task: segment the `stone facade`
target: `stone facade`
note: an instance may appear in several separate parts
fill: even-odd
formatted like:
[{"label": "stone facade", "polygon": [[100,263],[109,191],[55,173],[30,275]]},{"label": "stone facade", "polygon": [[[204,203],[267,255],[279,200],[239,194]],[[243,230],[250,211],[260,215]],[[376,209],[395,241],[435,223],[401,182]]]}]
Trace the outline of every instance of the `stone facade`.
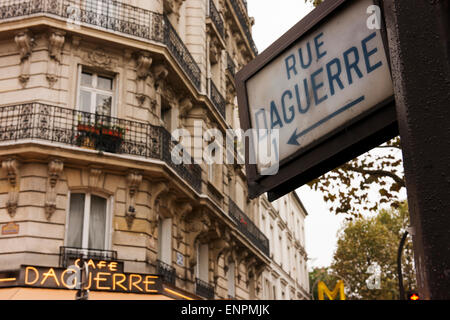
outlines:
[{"label": "stone facade", "polygon": [[[203,129],[225,130],[238,127],[234,81],[234,73],[257,54],[246,31],[252,27],[243,1],[176,0],[170,1],[44,0],[37,3],[25,0],[0,2],[0,160],[3,166],[0,175],[0,226],[12,222],[19,225],[18,233],[0,235],[0,270],[13,270],[23,264],[39,266],[59,266],[62,249],[75,242],[72,233],[76,208],[84,204],[82,231],[79,240],[85,248],[92,242],[102,243],[100,250],[117,252],[117,259],[124,261],[126,272],[157,274],[166,265],[175,276],[174,285],[186,291],[206,297],[197,291],[196,278],[202,278],[217,299],[238,299],[263,298],[261,274],[272,264],[262,245],[250,239],[230,212],[230,203],[236,203],[239,211],[259,225],[256,200],[248,201],[244,168],[239,165],[215,165],[212,171],[205,162],[197,165],[174,165],[169,157],[175,143],[170,141],[170,132],[180,127],[193,135],[196,122],[200,121]],[[97,212],[101,212],[101,240],[87,226],[97,224]],[[206,260],[200,260],[200,248],[206,248]]]},{"label": "stone facade", "polygon": [[270,243],[270,256],[271,260],[270,267],[266,268],[262,276],[263,290],[262,297],[265,299],[298,300],[310,299],[309,280],[307,268],[307,255],[305,249],[305,232],[304,223],[307,213],[302,203],[294,191],[282,197],[270,204],[265,196],[259,198],[260,217],[261,221],[260,226],[269,239]]}]

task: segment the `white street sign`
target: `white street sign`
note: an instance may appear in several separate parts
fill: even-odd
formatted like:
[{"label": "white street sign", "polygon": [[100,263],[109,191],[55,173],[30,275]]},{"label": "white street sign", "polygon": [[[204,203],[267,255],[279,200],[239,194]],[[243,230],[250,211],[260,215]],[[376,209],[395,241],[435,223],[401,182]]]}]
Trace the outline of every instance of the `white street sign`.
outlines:
[{"label": "white street sign", "polygon": [[307,147],[353,121],[393,95],[392,82],[380,30],[373,28],[378,24],[373,22],[375,11],[370,10],[373,5],[373,0],[360,0],[353,3],[339,14],[313,29],[295,42],[285,51],[246,81],[251,127],[255,129],[279,129],[279,162],[285,160],[298,151]]}]

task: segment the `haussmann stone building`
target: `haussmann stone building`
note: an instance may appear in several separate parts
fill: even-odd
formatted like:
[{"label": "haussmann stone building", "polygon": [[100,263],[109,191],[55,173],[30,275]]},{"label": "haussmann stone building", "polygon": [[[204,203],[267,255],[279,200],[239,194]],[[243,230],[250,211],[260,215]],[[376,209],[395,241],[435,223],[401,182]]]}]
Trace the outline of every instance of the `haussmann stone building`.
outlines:
[{"label": "haussmann stone building", "polygon": [[[83,281],[91,299],[244,299],[284,298],[270,294],[264,282],[274,275],[272,259],[277,246],[269,243],[269,225],[276,227],[284,222],[274,222],[262,227],[262,202],[274,220],[278,211],[266,200],[248,200],[244,165],[238,164],[174,163],[171,156],[177,144],[171,137],[173,130],[181,128],[192,135],[196,124],[201,123],[201,130],[215,129],[224,133],[226,129],[239,127],[233,74],[257,55],[251,32],[253,19],[248,17],[246,1],[239,0],[0,0],[0,299],[73,299],[80,286],[71,267],[82,259],[90,268]],[[283,281],[291,293],[288,298],[309,298],[305,263],[289,270],[303,274]],[[292,241],[292,260],[295,249],[307,261],[301,236]]]}]

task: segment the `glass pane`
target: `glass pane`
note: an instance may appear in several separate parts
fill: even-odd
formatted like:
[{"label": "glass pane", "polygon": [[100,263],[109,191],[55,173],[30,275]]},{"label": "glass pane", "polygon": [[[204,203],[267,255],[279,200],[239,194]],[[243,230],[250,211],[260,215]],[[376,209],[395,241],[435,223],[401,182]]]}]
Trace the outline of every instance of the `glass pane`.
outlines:
[{"label": "glass pane", "polygon": [[111,91],[113,88],[113,81],[111,78],[100,76],[98,76],[97,85],[97,87],[98,89],[107,90]]},{"label": "glass pane", "polygon": [[70,201],[69,218],[68,225],[67,246],[81,248],[82,246],[83,225],[84,213],[85,198],[85,194],[70,194]]},{"label": "glass pane", "polygon": [[93,77],[92,73],[82,72],[81,79],[81,85],[83,86],[87,86],[92,87]]},{"label": "glass pane", "polygon": [[81,90],[80,91],[80,103],[79,107],[81,111],[87,112],[91,112],[91,93],[87,91]]},{"label": "glass pane", "polygon": [[110,116],[111,114],[111,112],[112,96],[97,94],[96,97],[96,112],[100,114]]},{"label": "glass pane", "polygon": [[91,198],[90,214],[89,219],[89,239],[88,244],[89,248],[96,249],[105,249],[106,218],[106,199],[92,195]]}]

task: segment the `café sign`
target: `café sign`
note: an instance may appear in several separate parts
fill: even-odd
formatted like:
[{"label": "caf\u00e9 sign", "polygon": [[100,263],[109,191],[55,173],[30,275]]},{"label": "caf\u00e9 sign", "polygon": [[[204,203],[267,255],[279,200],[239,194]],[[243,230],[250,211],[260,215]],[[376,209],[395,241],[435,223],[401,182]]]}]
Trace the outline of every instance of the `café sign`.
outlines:
[{"label": "caf\u00e9 sign", "polygon": [[[162,280],[158,275],[131,273],[124,273],[120,271],[118,262],[88,260],[87,265],[89,266],[88,271],[85,275],[85,279],[83,288],[86,290],[149,294],[156,294],[162,292]],[[63,289],[79,289],[81,285],[80,268],[76,265],[79,261],[75,261],[75,265],[64,268],[33,266],[26,265],[21,267],[21,269],[0,275],[0,287],[10,287],[12,286],[25,287]]]}]

